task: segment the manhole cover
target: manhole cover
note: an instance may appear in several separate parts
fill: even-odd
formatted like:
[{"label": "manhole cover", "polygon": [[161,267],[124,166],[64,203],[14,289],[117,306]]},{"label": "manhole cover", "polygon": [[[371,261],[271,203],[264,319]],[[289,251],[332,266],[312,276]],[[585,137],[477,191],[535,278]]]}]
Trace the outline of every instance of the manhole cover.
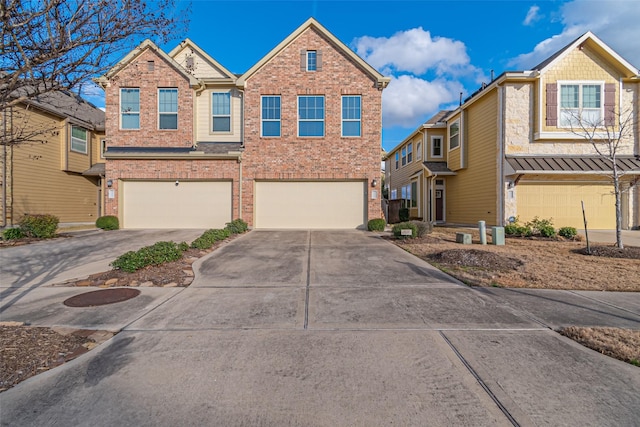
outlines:
[{"label": "manhole cover", "polygon": [[98,290],[77,295],[64,301],[64,305],[71,307],[90,307],[111,304],[121,302],[138,296],[141,292],[137,289],[125,288],[115,288],[113,289]]}]

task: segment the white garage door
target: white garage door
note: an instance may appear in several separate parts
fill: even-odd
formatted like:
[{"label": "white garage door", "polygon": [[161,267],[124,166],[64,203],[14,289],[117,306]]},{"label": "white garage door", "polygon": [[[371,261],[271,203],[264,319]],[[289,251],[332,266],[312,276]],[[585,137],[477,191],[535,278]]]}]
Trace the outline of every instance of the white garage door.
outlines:
[{"label": "white garage door", "polygon": [[361,181],[339,182],[256,182],[255,193],[255,228],[305,228],[328,229],[353,229],[365,225],[366,211],[366,193],[365,182]]},{"label": "white garage door", "polygon": [[583,227],[583,221],[581,201],[584,201],[586,215],[589,229],[615,229],[615,198],[611,193],[613,186],[605,184],[588,184],[525,183],[521,182],[516,188],[518,215],[521,223],[529,221],[536,216],[542,219],[552,218],[555,227],[571,226],[579,229]]},{"label": "white garage door", "polygon": [[219,182],[180,181],[178,186],[175,181],[126,181],[122,183],[123,201],[123,228],[223,228],[227,222],[232,221],[232,183],[228,181]]}]

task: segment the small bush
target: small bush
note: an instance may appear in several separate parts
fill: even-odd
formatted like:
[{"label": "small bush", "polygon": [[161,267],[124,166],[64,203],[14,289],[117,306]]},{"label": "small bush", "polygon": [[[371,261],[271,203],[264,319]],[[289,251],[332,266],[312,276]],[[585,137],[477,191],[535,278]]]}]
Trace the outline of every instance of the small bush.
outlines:
[{"label": "small bush", "polygon": [[228,223],[227,223],[225,228],[229,230],[231,234],[241,234],[247,231],[248,227],[248,224],[244,221],[243,220],[238,218]]},{"label": "small bush", "polygon": [[117,217],[108,215],[109,216],[105,216],[99,217],[96,221],[96,227],[105,230],[115,230],[119,229],[119,221]]},{"label": "small bush", "polygon": [[383,219],[379,218],[377,219],[373,219],[368,221],[368,230],[371,231],[384,231],[384,230],[386,226],[386,221]]},{"label": "small bush", "polygon": [[556,235],[556,232],[553,226],[541,226],[538,230],[539,234],[544,237],[552,237]]},{"label": "small bush", "polygon": [[8,228],[3,231],[3,239],[6,240],[13,240],[20,239],[25,237],[25,234],[21,228]]},{"label": "small bush", "polygon": [[403,236],[401,230],[406,229],[411,229],[412,231],[411,238],[415,238],[416,237],[418,232],[418,228],[414,223],[410,222],[402,222],[393,226],[392,230],[395,237],[401,238],[410,237],[408,236]]},{"label": "small bush", "polygon": [[430,223],[422,221],[411,221],[411,223],[415,225],[417,228],[417,237],[421,237],[432,232],[432,226]]},{"label": "small bush", "polygon": [[188,250],[189,248],[189,244],[183,241],[184,242],[179,243],[178,245],[178,249],[182,252],[184,252]]},{"label": "small bush", "polygon": [[563,237],[570,239],[574,238],[577,234],[577,229],[573,227],[563,227],[558,230],[558,234]]},{"label": "small bush", "polygon": [[231,231],[227,228],[223,229],[210,229],[206,231],[199,237],[192,242],[191,245],[192,248],[203,249],[208,249],[212,247],[215,242],[223,240],[227,238],[231,235]]},{"label": "small bush", "polygon": [[112,262],[110,266],[130,273],[150,265],[158,265],[167,262],[175,261],[181,258],[183,245],[168,241],[163,241],[142,248],[137,251],[130,251],[122,255]]},{"label": "small bush", "polygon": [[[533,234],[537,234],[544,235],[549,233],[551,228],[554,230],[552,235],[556,234],[555,233],[555,229],[553,227],[553,223],[551,218],[547,219],[541,219],[536,216],[531,220],[524,225],[530,228],[532,228]],[[544,237],[549,237],[548,235]]]},{"label": "small bush", "polygon": [[19,224],[26,237],[45,238],[50,238],[54,237],[59,223],[58,217],[46,214],[42,215],[36,214],[33,215],[29,214],[25,214],[23,218],[21,219]]},{"label": "small bush", "polygon": [[401,208],[399,211],[399,218],[401,222],[405,222],[409,220],[409,209],[407,208]]},{"label": "small bush", "polygon": [[505,234],[509,236],[512,236],[517,235],[518,229],[518,225],[514,223],[513,224],[509,224],[504,227]]}]

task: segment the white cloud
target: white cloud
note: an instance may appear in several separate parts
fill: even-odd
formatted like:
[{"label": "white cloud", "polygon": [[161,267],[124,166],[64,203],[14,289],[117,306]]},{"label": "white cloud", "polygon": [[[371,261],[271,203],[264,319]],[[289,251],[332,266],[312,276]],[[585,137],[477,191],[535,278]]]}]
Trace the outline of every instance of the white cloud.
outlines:
[{"label": "white cloud", "polygon": [[534,22],[539,20],[542,17],[538,14],[540,10],[539,6],[535,5],[530,7],[526,16],[523,22],[523,25],[527,26],[531,26]]},{"label": "white cloud", "polygon": [[510,61],[508,65],[523,69],[528,69],[541,62],[587,31],[591,31],[632,64],[636,67],[640,66],[640,13],[637,1],[603,1],[573,0],[561,6],[560,13],[562,17],[563,29],[561,33],[553,36],[537,44],[533,51],[518,56]]},{"label": "white cloud", "polygon": [[456,82],[439,79],[428,81],[415,76],[403,75],[393,79],[383,93],[383,123],[385,127],[401,126],[406,127],[417,127],[421,121],[437,112],[442,104],[449,104],[459,99],[460,92],[464,92],[462,85]]}]

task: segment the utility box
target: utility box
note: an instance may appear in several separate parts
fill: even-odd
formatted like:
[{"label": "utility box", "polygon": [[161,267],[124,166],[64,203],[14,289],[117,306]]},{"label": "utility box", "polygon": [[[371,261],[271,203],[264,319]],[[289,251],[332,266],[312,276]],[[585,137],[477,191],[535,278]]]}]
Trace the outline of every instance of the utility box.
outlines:
[{"label": "utility box", "polygon": [[472,244],[472,238],[471,234],[467,233],[458,232],[457,234],[456,232],[456,243],[467,244],[469,245]]},{"label": "utility box", "polygon": [[492,244],[495,245],[505,245],[505,234],[504,227],[492,227]]}]

